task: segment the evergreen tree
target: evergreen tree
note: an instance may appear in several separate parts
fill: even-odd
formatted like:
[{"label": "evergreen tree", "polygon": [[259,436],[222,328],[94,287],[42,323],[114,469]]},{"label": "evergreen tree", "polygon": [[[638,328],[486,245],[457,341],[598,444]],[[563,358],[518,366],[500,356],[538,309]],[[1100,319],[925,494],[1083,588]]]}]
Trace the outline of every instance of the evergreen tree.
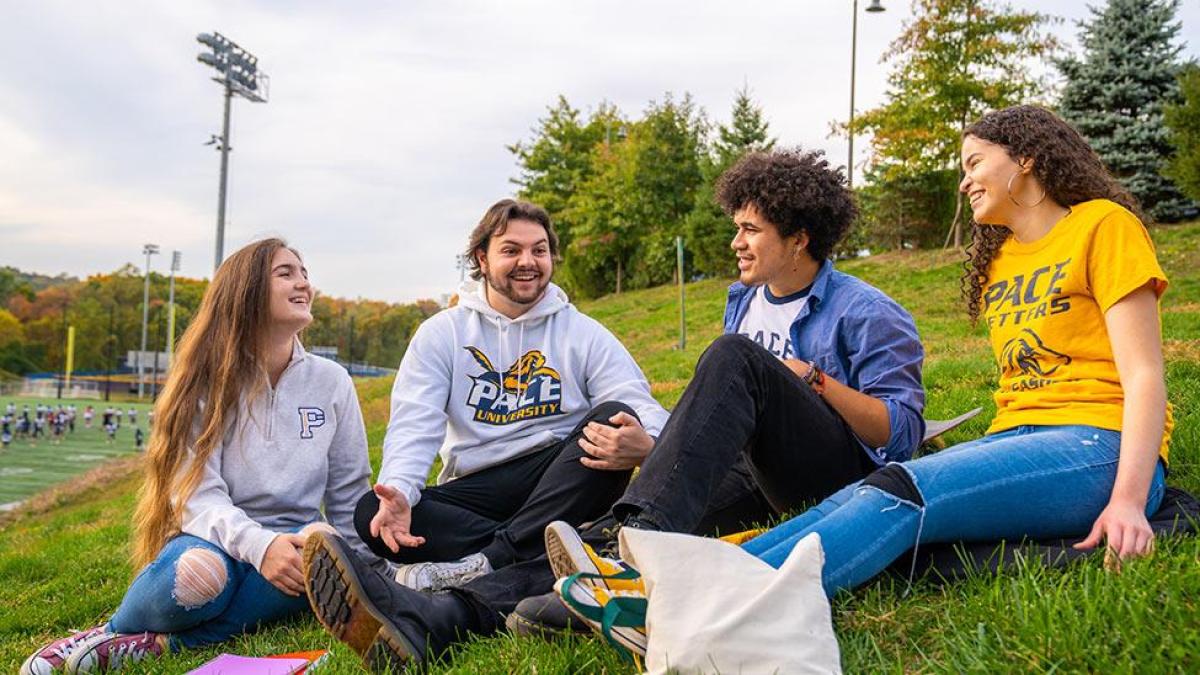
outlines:
[{"label": "evergreen tree", "polygon": [[1170,131],[1170,139],[1174,149],[1174,154],[1164,173],[1174,180],[1180,189],[1193,200],[1200,201],[1200,66],[1189,64],[1179,78],[1182,101],[1179,105],[1168,106],[1164,113],[1164,120]]},{"label": "evergreen tree", "polygon": [[692,258],[692,271],[709,276],[729,276],[736,268],[729,246],[734,232],[729,218],[716,203],[714,189],[717,178],[747,151],[772,149],[776,141],[769,135],[769,126],[760,107],[754,102],[747,84],[736,95],[729,125],[718,125],[712,151],[703,156],[701,164],[702,180],[697,190],[694,206],[685,223],[685,242]]},{"label": "evergreen tree", "polygon": [[1174,184],[1161,173],[1173,151],[1164,121],[1164,107],[1179,101],[1180,46],[1174,43],[1181,26],[1175,19],[1178,0],[1108,0],[1103,9],[1091,8],[1092,19],[1081,23],[1082,58],[1070,57],[1059,60],[1058,67],[1067,80],[1061,96],[1060,113],[1084,135],[1114,174],[1140,200],[1147,214],[1156,221],[1169,222],[1180,220],[1189,204]]},{"label": "evergreen tree", "polygon": [[761,108],[753,100],[747,83],[736,94],[729,126],[718,125],[717,136],[714,146],[718,163],[727,168],[749,150],[770,150],[776,142],[769,134],[769,125],[764,116]]}]

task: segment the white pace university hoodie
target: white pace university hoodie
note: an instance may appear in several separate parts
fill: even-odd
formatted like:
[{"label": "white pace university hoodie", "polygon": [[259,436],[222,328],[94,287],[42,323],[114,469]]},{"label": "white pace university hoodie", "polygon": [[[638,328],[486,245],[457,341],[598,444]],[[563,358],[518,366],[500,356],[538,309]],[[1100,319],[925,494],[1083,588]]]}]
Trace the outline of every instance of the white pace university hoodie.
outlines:
[{"label": "white pace university hoodie", "polygon": [[460,303],[429,318],[416,331],[401,362],[392,392],[390,421],[383,446],[383,461],[378,481],[403,491],[411,505],[417,504],[435,457],[440,453],[443,464],[438,484],[491,467],[563,440],[595,405],[612,400],[628,404],[637,414],[648,434],[658,436],[669,414],[652,398],[647,380],[625,347],[601,324],[577,311],[560,288],[550,283],[541,301],[517,319],[507,318],[488,305],[482,285],[467,281],[459,290]]}]

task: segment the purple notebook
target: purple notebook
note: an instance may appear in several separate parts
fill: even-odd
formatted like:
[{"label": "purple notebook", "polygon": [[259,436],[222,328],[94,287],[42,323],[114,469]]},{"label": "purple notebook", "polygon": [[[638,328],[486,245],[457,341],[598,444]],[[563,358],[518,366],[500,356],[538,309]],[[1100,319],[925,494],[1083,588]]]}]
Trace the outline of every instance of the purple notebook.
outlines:
[{"label": "purple notebook", "polygon": [[194,670],[190,671],[187,675],[291,675],[301,670],[310,663],[305,659],[291,659],[247,657],[230,654],[222,654]]}]

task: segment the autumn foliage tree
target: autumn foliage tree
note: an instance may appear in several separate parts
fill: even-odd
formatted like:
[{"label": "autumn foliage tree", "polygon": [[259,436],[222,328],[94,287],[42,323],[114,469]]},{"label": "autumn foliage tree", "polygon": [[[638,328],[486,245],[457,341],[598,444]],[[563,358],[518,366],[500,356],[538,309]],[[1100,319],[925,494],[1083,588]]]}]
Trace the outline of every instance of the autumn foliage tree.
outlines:
[{"label": "autumn foliage tree", "polygon": [[[141,309],[144,278],[136,267],[129,264],[111,273],[94,275],[85,279],[41,277],[0,269],[0,282],[8,271],[8,281],[0,286],[0,371],[16,374],[60,370],[65,362],[64,324],[76,328],[74,363],[75,371],[106,371],[117,367],[128,351],[140,348],[142,314]],[[417,325],[440,308],[429,300],[407,303],[341,299],[318,295],[313,304],[314,321],[301,336],[306,345],[337,346],[340,359],[389,367],[397,366]],[[148,332],[149,350],[166,351],[168,277],[151,272]],[[191,322],[207,287],[207,281],[177,276],[175,287],[177,339]]]},{"label": "autumn foliage tree", "polygon": [[[883,56],[883,62],[892,64],[886,100],[881,106],[857,115],[850,129],[856,134],[871,134],[873,176],[903,193],[912,184],[932,184],[947,192],[953,189],[953,179],[938,177],[956,173],[962,129],[983,113],[1030,100],[1044,90],[1030,66],[1057,50],[1058,40],[1042,31],[1054,19],[1039,13],[1013,10],[992,0],[914,0],[911,17]],[[956,246],[962,245],[963,202],[956,196],[952,222],[952,238]],[[884,210],[892,200],[885,197],[878,201]],[[891,217],[882,212],[876,219]]]}]

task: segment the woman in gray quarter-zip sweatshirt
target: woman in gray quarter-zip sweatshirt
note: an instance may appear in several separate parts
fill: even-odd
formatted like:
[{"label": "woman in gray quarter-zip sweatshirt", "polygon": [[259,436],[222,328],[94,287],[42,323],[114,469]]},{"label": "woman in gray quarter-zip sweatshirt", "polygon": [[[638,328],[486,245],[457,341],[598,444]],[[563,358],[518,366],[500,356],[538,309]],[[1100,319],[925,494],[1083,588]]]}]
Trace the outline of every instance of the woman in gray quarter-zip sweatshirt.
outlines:
[{"label": "woman in gray quarter-zip sweatshirt", "polygon": [[52,642],[28,658],[21,674],[110,670],[130,661],[225,640],[262,624],[308,610],[300,552],[307,535],[315,529],[335,529],[374,561],[352,526],[356,499],[369,488],[370,470],[364,426],[354,386],[346,370],[332,361],[306,354],[297,336],[311,321],[312,290],[300,256],[280,239],[268,239],[245,246],[221,265],[180,345],[168,382],[157,404],[146,461],[146,474],[134,520],[134,569],[140,569],[109,622]]}]

